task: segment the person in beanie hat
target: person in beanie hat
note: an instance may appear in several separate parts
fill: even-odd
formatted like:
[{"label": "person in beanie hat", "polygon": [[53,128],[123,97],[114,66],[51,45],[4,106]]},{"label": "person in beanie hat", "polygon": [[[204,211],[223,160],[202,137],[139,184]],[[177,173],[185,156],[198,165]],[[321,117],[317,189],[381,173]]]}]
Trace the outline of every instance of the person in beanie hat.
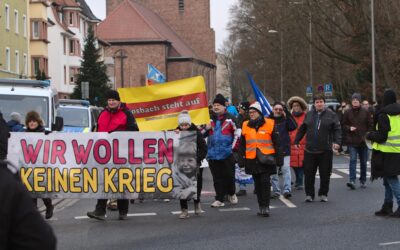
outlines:
[{"label": "person in beanie hat", "polygon": [[[139,131],[136,121],[133,115],[129,109],[127,109],[125,104],[120,102],[120,98],[118,92],[113,90],[107,92],[107,105],[104,109],[100,114],[97,121],[97,126],[96,131],[99,132],[109,132],[107,133],[122,131]],[[107,199],[98,199],[96,206],[94,211],[87,212],[87,216],[94,219],[101,220],[105,220],[106,209],[107,205]],[[126,199],[117,199],[117,205],[119,212],[119,220],[126,220],[129,206],[129,201]]]},{"label": "person in beanie hat", "polygon": [[9,127],[9,131],[12,132],[23,132],[24,130],[23,125],[21,123],[21,115],[17,112],[12,112],[10,116],[11,118],[11,120],[7,122],[7,126]]},{"label": "person in beanie hat", "polygon": [[[304,169],[303,165],[305,148],[306,141],[304,137],[299,144],[299,148],[295,147],[294,143],[296,134],[297,134],[298,128],[297,128],[289,133],[291,146],[290,153],[290,167],[294,170],[296,178],[295,183],[295,188],[298,190],[302,190],[304,187]],[[292,96],[288,101],[288,106],[294,119],[299,127],[303,122],[305,118],[307,111],[308,106],[306,102],[303,98],[296,96]]]},{"label": "person in beanie hat", "polygon": [[241,131],[238,125],[235,117],[226,111],[225,103],[225,99],[222,95],[218,94],[213,102],[213,109],[214,113],[211,117],[210,124],[207,125],[204,135],[209,137],[207,141],[208,149],[207,158],[212,175],[216,194],[216,200],[210,205],[213,207],[220,207],[224,206],[224,196],[227,195],[231,204],[237,204],[238,200],[235,191],[235,160],[232,154],[233,150],[238,150],[238,141]]},{"label": "person in beanie hat", "polygon": [[360,187],[365,188],[367,179],[366,175],[367,169],[368,152],[368,148],[365,142],[365,137],[367,132],[372,130],[373,125],[373,121],[371,116],[367,110],[361,107],[361,95],[358,93],[353,93],[351,103],[351,108],[345,111],[343,116],[342,127],[346,135],[345,142],[348,148],[350,154],[349,169],[349,181],[346,186],[353,190],[356,188],[356,182],[357,154],[360,160]]},{"label": "person in beanie hat", "polygon": [[[283,102],[276,102],[272,105],[273,111],[269,117],[275,121],[275,127],[279,135],[279,142],[283,156],[284,161],[282,166],[277,166],[279,167],[283,177],[283,193],[284,197],[288,199],[292,196],[291,191],[291,181],[290,158],[291,152],[290,139],[289,132],[293,131],[297,128],[297,124],[290,112],[287,110],[286,106],[281,103]],[[279,182],[279,178],[277,174],[273,174],[271,177],[272,190],[273,194],[272,198],[278,198],[281,194],[281,190]]]},{"label": "person in beanie hat", "polygon": [[[190,114],[185,110],[179,114],[178,119],[178,126],[175,131],[177,132],[182,131],[196,131],[196,142],[197,148],[195,156],[198,169],[196,174],[197,186],[197,199],[194,200],[194,204],[195,210],[194,208],[195,215],[199,215],[203,212],[200,205],[200,201],[203,179],[202,181],[203,172],[203,168],[200,167],[202,160],[206,157],[207,151],[207,145],[204,138],[202,134],[195,124],[191,123],[191,119]],[[181,214],[179,216],[180,219],[184,219],[189,218],[188,207],[188,199],[180,199]]]},{"label": "person in beanie hat", "polygon": [[[397,100],[395,92],[391,90],[386,90],[384,94],[383,104],[384,106],[377,114],[377,121],[376,130],[367,134],[367,138],[373,142],[373,150],[371,164],[371,179],[383,178],[383,182],[385,190],[384,202],[381,209],[374,214],[377,216],[390,216],[400,218],[400,183],[398,177],[400,174],[400,147],[397,145],[400,145],[400,104],[396,103]],[[393,214],[393,198],[395,198],[398,206],[396,211]]]},{"label": "person in beanie hat", "polygon": [[[250,120],[243,123],[240,141],[239,158],[239,165],[245,168],[246,173],[252,175],[254,182],[259,208],[258,216],[265,217],[269,217],[270,191],[271,187],[270,180],[270,175],[275,174],[277,169],[276,166],[283,164],[283,159],[280,150],[279,140],[275,125],[275,120],[268,118],[264,118],[260,104],[257,102],[250,106],[249,111]],[[274,160],[270,162],[263,162],[257,158],[267,155]]]},{"label": "person in beanie hat", "polygon": [[[238,106],[239,114],[237,120],[238,118],[238,124],[241,129],[244,122],[249,120],[250,118],[248,112],[249,112],[250,104],[248,101],[244,101],[246,102],[241,102]],[[239,191],[235,194],[238,196],[243,196],[247,194],[246,188],[246,184],[242,183],[239,182]],[[233,152],[236,160],[238,156],[237,153],[238,152]],[[245,171],[243,170],[242,170],[240,171]]]}]

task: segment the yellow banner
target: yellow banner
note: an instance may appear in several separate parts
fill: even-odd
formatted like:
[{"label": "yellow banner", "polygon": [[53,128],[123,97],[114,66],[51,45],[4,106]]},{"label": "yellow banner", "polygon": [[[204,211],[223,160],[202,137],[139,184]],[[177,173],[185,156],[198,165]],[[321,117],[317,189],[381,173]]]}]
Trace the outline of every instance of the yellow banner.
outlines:
[{"label": "yellow banner", "polygon": [[208,124],[210,120],[204,78],[200,76],[189,78],[167,83],[151,85],[151,86],[131,88],[119,88],[118,90],[122,102],[125,102],[134,115],[138,124],[140,131],[158,131],[175,129],[178,125],[177,118],[180,112],[184,110],[188,110],[190,114],[193,123],[197,125]]}]

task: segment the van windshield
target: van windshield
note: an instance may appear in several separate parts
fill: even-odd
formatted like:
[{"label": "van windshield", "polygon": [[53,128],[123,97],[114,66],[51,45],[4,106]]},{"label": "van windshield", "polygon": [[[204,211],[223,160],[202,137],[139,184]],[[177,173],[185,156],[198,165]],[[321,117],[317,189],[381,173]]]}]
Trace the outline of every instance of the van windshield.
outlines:
[{"label": "van windshield", "polygon": [[49,101],[48,97],[33,96],[11,95],[0,95],[0,110],[2,113],[5,120],[8,121],[11,119],[10,116],[12,112],[18,112],[21,116],[21,123],[24,124],[25,122],[25,117],[28,112],[33,110],[37,111],[40,115],[44,123],[44,127],[48,127],[49,123],[48,117],[49,111],[48,109],[49,105]]},{"label": "van windshield", "polygon": [[58,114],[63,118],[64,122],[64,126],[77,127],[89,127],[89,119],[88,110],[86,109],[81,109],[64,107],[60,107],[58,110]]}]

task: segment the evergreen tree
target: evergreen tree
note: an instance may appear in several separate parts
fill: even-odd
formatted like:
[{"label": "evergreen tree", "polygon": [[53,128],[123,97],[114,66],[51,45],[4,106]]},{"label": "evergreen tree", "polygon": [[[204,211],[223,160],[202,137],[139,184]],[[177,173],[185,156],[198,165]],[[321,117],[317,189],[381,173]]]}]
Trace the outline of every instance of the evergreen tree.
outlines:
[{"label": "evergreen tree", "polygon": [[90,103],[96,105],[105,106],[107,100],[105,96],[107,92],[110,88],[108,84],[109,79],[106,73],[106,66],[103,61],[99,61],[101,56],[99,51],[96,47],[96,39],[92,28],[90,25],[88,32],[87,38],[85,39],[85,43],[83,53],[83,58],[81,62],[81,66],[80,71],[78,75],[76,85],[73,93],[70,98],[77,99],[81,99],[81,88],[82,82],[89,82],[89,99]]}]

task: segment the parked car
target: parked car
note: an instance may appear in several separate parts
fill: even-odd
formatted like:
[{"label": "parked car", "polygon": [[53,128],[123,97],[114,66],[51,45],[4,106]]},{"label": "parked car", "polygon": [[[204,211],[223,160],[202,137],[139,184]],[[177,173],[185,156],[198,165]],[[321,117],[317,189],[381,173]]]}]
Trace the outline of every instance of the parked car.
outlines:
[{"label": "parked car", "polygon": [[90,105],[89,101],[83,100],[61,99],[60,102],[60,106],[58,110],[61,116],[64,120],[64,127],[63,132],[90,132],[94,131],[97,125],[97,120],[102,108]]}]

